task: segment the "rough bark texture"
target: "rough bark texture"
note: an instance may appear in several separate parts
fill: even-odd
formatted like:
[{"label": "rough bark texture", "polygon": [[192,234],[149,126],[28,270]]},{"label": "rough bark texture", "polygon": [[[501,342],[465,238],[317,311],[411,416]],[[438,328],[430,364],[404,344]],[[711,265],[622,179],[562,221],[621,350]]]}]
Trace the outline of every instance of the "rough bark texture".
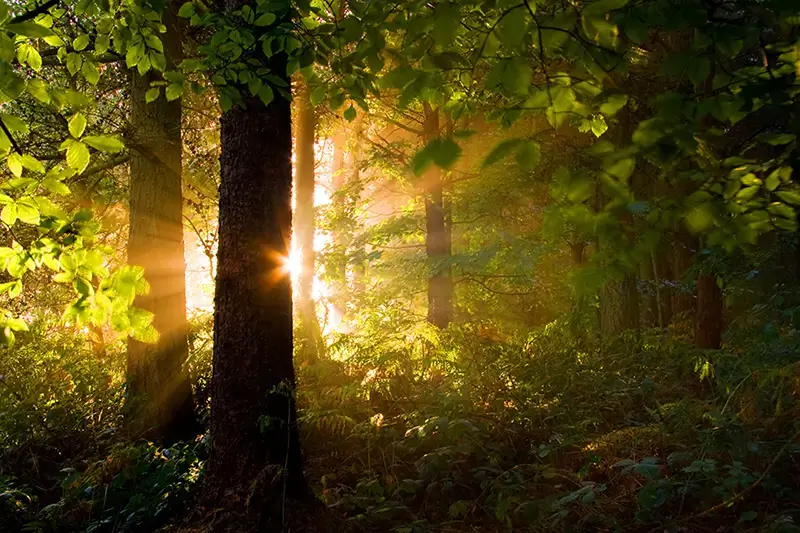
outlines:
[{"label": "rough bark texture", "polygon": [[[223,114],[221,121],[221,181],[219,201],[219,241],[216,289],[211,420],[212,448],[207,469],[206,496],[212,501],[235,503],[252,497],[256,486],[267,485],[276,465],[285,476],[288,494],[301,496],[308,491],[303,474],[294,395],[295,377],[292,354],[292,292],[290,279],[283,267],[291,236],[292,137],[290,103],[278,95],[267,107],[258,99],[246,98],[244,108],[235,107]],[[285,73],[285,65],[273,56],[273,73]]]},{"label": "rough bark texture", "polygon": [[707,274],[698,276],[696,289],[697,299],[697,311],[695,325],[695,347],[703,349],[719,349],[721,345],[721,339],[723,319],[723,303],[722,292],[716,282],[715,276]]},{"label": "rough bark texture", "polygon": [[601,303],[600,324],[603,335],[613,336],[627,330],[639,330],[639,307],[636,274],[628,273],[620,280],[609,280],[603,287],[600,299]]},{"label": "rough bark texture", "polygon": [[[199,430],[194,412],[190,382],[184,366],[188,354],[185,291],[185,266],[183,242],[181,165],[181,100],[168,102],[163,97],[149,104],[145,103],[145,92],[150,88],[151,74],[143,76],[133,73],[131,85],[130,178],[130,225],[128,260],[130,264],[143,266],[151,288],[147,295],[137,297],[136,305],[154,313],[154,326],[160,335],[157,345],[130,340],[128,346],[128,377],[130,384],[131,429],[136,433],[144,433],[153,438],[172,440],[194,438]],[[164,14],[167,31],[162,37],[170,69],[181,58],[181,38],[176,15],[173,11]]]},{"label": "rough bark texture", "polygon": [[[453,285],[450,266],[448,262],[451,255],[451,241],[448,229],[443,190],[444,186],[442,170],[433,164],[424,177],[426,224],[426,254],[432,269],[428,281],[428,309],[427,318],[430,323],[441,328],[446,328],[453,319]],[[432,141],[439,135],[439,112],[426,105],[423,135],[425,143]]]},{"label": "rough bark texture", "polygon": [[295,141],[296,160],[295,165],[295,244],[301,255],[301,267],[298,276],[298,290],[297,303],[303,334],[304,353],[307,359],[312,360],[316,359],[322,346],[322,340],[313,297],[313,286],[315,270],[315,253],[314,249],[315,219],[314,197],[315,187],[315,155],[314,150],[316,121],[313,106],[310,99],[310,89],[305,81],[299,75],[296,82],[295,107],[297,131]]}]

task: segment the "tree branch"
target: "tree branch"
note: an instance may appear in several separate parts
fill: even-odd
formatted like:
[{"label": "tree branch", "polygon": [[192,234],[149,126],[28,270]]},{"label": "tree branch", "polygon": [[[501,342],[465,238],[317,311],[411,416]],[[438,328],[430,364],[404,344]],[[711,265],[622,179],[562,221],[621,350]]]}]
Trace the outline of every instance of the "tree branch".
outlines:
[{"label": "tree branch", "polygon": [[15,17],[10,20],[10,23],[18,23],[26,21],[34,18],[37,16],[46,12],[51,8],[57,5],[61,0],[49,0],[32,10]]}]

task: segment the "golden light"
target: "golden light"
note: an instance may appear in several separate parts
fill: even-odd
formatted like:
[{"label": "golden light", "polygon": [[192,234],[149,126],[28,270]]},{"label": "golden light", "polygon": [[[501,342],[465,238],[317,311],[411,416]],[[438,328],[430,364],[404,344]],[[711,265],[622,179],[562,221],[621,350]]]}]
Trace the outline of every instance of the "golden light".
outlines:
[{"label": "golden light", "polygon": [[[187,311],[191,313],[201,311],[213,311],[213,295],[214,291],[213,268],[199,238],[189,229],[185,234],[185,245],[187,304]],[[346,331],[348,327],[340,310],[330,303],[333,292],[333,288],[323,280],[324,272],[318,264],[313,282],[312,295],[317,304],[318,316],[323,330],[323,334]],[[316,184],[313,204],[318,207],[331,203],[332,187],[333,144],[331,140],[322,138],[316,142],[315,151],[317,161],[316,170]],[[288,256],[273,257],[281,266],[278,271],[272,273],[270,280],[274,282],[277,277],[289,276],[296,295],[302,267],[302,251],[293,238]],[[315,252],[321,252],[334,241],[332,235],[319,229],[315,232],[313,244]],[[296,207],[293,193],[292,208]]]},{"label": "golden light", "polygon": [[282,269],[283,274],[291,276],[293,287],[296,288],[303,265],[302,264],[302,250],[296,247],[293,239],[292,245],[288,257],[283,257],[282,260],[283,264]]}]

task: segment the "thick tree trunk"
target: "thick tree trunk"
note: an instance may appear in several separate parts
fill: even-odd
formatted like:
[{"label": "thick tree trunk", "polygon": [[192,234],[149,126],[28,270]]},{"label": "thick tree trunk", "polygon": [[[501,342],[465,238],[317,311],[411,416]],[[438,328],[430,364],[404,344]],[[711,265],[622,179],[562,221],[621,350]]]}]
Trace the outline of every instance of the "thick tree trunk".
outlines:
[{"label": "thick tree trunk", "polygon": [[302,76],[298,76],[296,86],[295,108],[297,131],[295,141],[296,160],[295,167],[295,245],[301,255],[301,264],[298,276],[298,293],[297,300],[299,315],[304,336],[303,342],[304,348],[303,352],[308,360],[314,360],[318,357],[322,344],[321,334],[313,296],[313,285],[315,273],[315,253],[314,249],[315,219],[314,197],[315,187],[315,127],[316,123],[314,109],[310,99],[310,90]]},{"label": "thick tree trunk", "polygon": [[[136,305],[154,313],[153,325],[160,335],[155,345],[131,340],[128,344],[128,377],[130,385],[131,429],[136,433],[170,441],[195,437],[199,429],[195,417],[189,378],[184,366],[188,354],[185,290],[185,266],[183,240],[181,163],[181,100],[169,102],[163,97],[149,104],[145,103],[145,94],[154,78],[151,74],[141,76],[134,72],[131,87],[131,130],[129,144],[132,148],[130,166],[130,229],[128,249],[128,263],[144,267],[150,290],[148,294],[136,298]],[[170,69],[181,58],[181,40],[176,12],[168,11],[163,15],[167,31],[162,37]]]},{"label": "thick tree trunk", "polygon": [[697,277],[697,311],[695,323],[695,347],[703,349],[720,349],[721,341],[723,318],[723,306],[722,291],[718,286],[714,275],[704,274]]},{"label": "thick tree trunk", "polygon": [[[207,496],[220,502],[249,498],[257,484],[270,482],[276,471],[284,473],[289,495],[304,496],[308,490],[303,473],[294,394],[295,374],[293,366],[292,305],[291,281],[283,267],[291,236],[292,137],[290,103],[278,95],[267,107],[259,99],[245,98],[244,108],[236,107],[224,113],[221,120],[221,179],[219,203],[219,240],[216,290],[211,418],[212,448],[207,469]],[[285,72],[285,63],[274,56],[272,70],[276,75]]]},{"label": "thick tree trunk", "polygon": [[[424,176],[426,225],[426,255],[431,269],[428,280],[428,321],[437,327],[446,328],[453,318],[453,284],[449,262],[451,255],[451,243],[444,202],[444,186],[442,169],[433,165]],[[424,141],[428,143],[439,135],[439,112],[425,105]]]}]

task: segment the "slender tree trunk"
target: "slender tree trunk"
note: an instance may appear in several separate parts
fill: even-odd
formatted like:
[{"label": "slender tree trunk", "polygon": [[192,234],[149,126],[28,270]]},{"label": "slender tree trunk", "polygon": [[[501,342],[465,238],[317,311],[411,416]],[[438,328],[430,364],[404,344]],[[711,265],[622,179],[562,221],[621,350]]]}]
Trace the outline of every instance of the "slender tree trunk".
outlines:
[{"label": "slender tree trunk", "polygon": [[661,320],[660,327],[667,327],[672,323],[673,310],[671,295],[664,280],[671,280],[673,276],[670,259],[667,253],[664,250],[660,249],[654,252],[654,271],[656,276],[657,288],[657,295],[660,307],[660,318]]},{"label": "slender tree trunk", "polygon": [[[185,266],[183,240],[181,165],[181,100],[168,102],[162,97],[149,104],[145,103],[145,94],[154,78],[151,74],[141,76],[134,72],[131,85],[131,129],[129,146],[133,147],[130,164],[130,229],[128,249],[128,263],[144,267],[150,290],[148,294],[136,298],[136,305],[154,313],[153,325],[160,335],[156,344],[144,343],[131,339],[128,344],[128,372],[132,431],[171,441],[195,437],[199,429],[196,421],[189,378],[184,366],[188,353],[185,290]],[[181,58],[181,39],[176,12],[168,8],[163,17],[168,32],[161,36],[170,69]]]},{"label": "slender tree trunk", "polygon": [[[437,327],[446,328],[453,319],[453,284],[449,262],[451,255],[451,247],[450,234],[447,227],[444,200],[444,186],[442,169],[433,164],[424,176],[426,225],[426,253],[431,269],[428,280],[428,321]],[[424,141],[428,143],[439,135],[439,112],[425,105]]]},{"label": "slender tree trunk", "polygon": [[[696,283],[695,346],[702,349],[719,349],[721,345],[722,324],[724,303],[722,292],[717,285],[715,273],[706,271],[698,276]],[[704,83],[704,88],[707,98],[712,94],[714,70],[713,67],[711,72]],[[712,117],[709,115],[701,120],[701,131],[707,130],[711,125]]]},{"label": "slender tree trunk", "polygon": [[344,219],[346,215],[347,204],[345,194],[346,179],[345,164],[345,151],[346,138],[344,130],[340,128],[336,128],[332,136],[333,152],[331,172],[332,176],[332,181],[334,217],[338,222],[333,229],[333,243],[335,247],[335,263],[332,269],[332,297],[331,302],[335,312],[339,317],[343,317],[346,311],[348,295],[347,280],[347,251],[349,238],[345,229]]},{"label": "slender tree trunk", "polygon": [[[211,418],[212,447],[207,469],[207,495],[218,502],[239,501],[250,498],[256,487],[266,484],[279,473],[285,474],[289,496],[306,496],[308,490],[303,471],[294,394],[295,382],[292,329],[292,291],[290,278],[283,269],[284,258],[288,255],[291,235],[292,140],[290,103],[277,95],[267,107],[258,99],[246,97],[243,108],[235,107],[223,114],[221,121],[221,179],[219,203],[219,240],[216,290]],[[271,69],[277,76],[285,72],[285,58],[273,55]]]},{"label": "slender tree trunk", "polygon": [[703,274],[697,277],[697,311],[695,323],[695,347],[703,349],[719,349],[721,345],[723,314],[723,304],[722,291],[718,286],[714,275],[708,274]]},{"label": "slender tree trunk", "polygon": [[673,279],[675,283],[672,293],[672,308],[674,314],[681,314],[685,315],[694,313],[695,305],[694,295],[691,289],[686,283],[686,274],[692,266],[693,262],[693,258],[697,245],[696,240],[689,236],[686,231],[681,229],[678,233],[678,237],[674,243],[673,254]]},{"label": "slender tree trunk", "polygon": [[313,361],[318,357],[322,344],[320,328],[316,313],[313,295],[313,285],[315,273],[315,253],[314,249],[315,219],[314,194],[315,190],[315,154],[314,149],[316,120],[313,106],[310,99],[310,90],[305,80],[298,75],[296,85],[295,109],[297,130],[295,141],[296,158],[295,199],[295,245],[301,254],[301,266],[298,278],[298,295],[297,300],[299,315],[304,336],[304,353],[307,359]]}]

